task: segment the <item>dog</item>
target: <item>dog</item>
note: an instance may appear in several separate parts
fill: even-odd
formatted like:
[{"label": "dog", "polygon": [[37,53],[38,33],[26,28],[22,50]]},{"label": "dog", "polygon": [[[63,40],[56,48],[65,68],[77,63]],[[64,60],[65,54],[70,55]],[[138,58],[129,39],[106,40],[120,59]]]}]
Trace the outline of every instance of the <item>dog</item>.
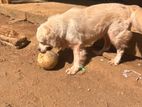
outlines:
[{"label": "dog", "polygon": [[103,38],[105,43],[104,42],[104,47],[98,52],[96,53],[101,54],[109,49],[111,43],[113,44],[117,51],[117,53],[115,57],[111,60],[110,61],[111,64],[118,65],[120,62],[125,49],[128,45],[128,43],[132,36],[132,31],[137,32],[142,32],[142,20],[140,20],[140,15],[142,15],[142,10],[139,6],[133,5],[127,5],[115,3],[103,3],[105,4],[101,4],[93,5],[88,7],[76,8],[77,7],[72,8],[65,12],[64,13],[51,16],[47,19],[47,21],[40,25],[37,30],[36,36],[39,43],[39,48],[38,46],[39,51],[44,52],[51,50],[52,48],[56,48],[61,49],[70,48],[73,50],[73,54],[74,58],[72,67],[66,70],[67,74],[75,74],[80,69],[80,65],[83,65],[85,60],[86,50],[85,52],[85,47],[91,46],[95,42]]}]

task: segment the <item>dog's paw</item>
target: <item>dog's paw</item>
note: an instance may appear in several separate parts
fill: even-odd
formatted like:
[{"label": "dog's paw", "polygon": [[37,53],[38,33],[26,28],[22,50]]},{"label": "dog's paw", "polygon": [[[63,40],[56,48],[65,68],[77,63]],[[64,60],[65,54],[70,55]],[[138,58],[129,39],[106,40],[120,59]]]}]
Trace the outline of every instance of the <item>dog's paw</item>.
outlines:
[{"label": "dog's paw", "polygon": [[114,59],[110,59],[112,60],[108,61],[109,64],[114,65],[118,65],[120,63],[116,60]]},{"label": "dog's paw", "polygon": [[73,67],[69,68],[66,70],[66,72],[67,74],[72,75],[76,74],[78,70],[79,69],[77,69]]}]

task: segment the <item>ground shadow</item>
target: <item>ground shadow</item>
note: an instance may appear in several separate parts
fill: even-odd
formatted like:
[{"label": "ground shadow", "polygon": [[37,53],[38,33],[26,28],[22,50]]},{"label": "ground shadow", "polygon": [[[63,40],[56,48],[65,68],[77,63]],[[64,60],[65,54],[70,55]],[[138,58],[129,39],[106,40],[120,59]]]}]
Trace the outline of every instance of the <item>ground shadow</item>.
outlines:
[{"label": "ground shadow", "polygon": [[137,59],[141,59],[142,57],[142,34],[137,33],[133,33],[133,36],[128,45],[128,47],[125,51],[126,54],[124,56],[123,61],[126,61],[124,62]]},{"label": "ground shadow", "polygon": [[58,70],[64,67],[66,63],[72,63],[73,61],[73,53],[71,49],[67,49],[59,51],[59,58],[57,66],[52,70]]},{"label": "ground shadow", "polygon": [[[71,63],[69,64],[73,63],[73,53],[71,49],[66,49],[64,50],[59,52],[59,60],[57,66],[52,70],[58,70],[64,67],[66,63]],[[94,45],[93,46],[86,48],[87,54],[86,53],[87,58],[85,62],[85,65],[87,65],[94,56],[95,58],[95,54],[93,53]]]},{"label": "ground shadow", "polygon": [[137,33],[133,33],[133,36],[128,45],[128,49],[126,49],[126,53],[131,55],[135,55],[139,57],[142,57],[142,34]]},{"label": "ground shadow", "polygon": [[[71,49],[66,49],[59,52],[59,63],[57,65],[53,70],[58,70],[64,67],[66,63],[71,63],[69,64],[73,63],[73,53]],[[98,50],[102,48],[103,44],[103,40],[99,40],[101,41],[98,41],[93,45],[91,47],[87,47],[86,50],[87,54],[85,55],[87,56],[85,61],[85,65],[86,65],[90,62],[92,58],[96,56],[93,51],[93,50],[97,49]],[[98,44],[100,45],[97,45]]]},{"label": "ground shadow", "polygon": [[26,47],[32,42],[26,38],[25,38],[23,39],[22,39],[18,41],[17,41],[15,45],[17,49],[21,49]]}]

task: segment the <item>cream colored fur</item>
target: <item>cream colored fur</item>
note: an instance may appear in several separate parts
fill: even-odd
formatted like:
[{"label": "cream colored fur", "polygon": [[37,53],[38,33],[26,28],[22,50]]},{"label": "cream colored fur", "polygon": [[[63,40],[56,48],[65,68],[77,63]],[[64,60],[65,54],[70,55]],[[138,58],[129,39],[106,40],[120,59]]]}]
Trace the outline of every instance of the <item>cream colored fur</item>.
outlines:
[{"label": "cream colored fur", "polygon": [[107,4],[102,4],[94,5],[89,7],[81,8],[73,8],[65,12],[66,13],[56,15],[49,17],[47,21],[39,26],[37,30],[37,39],[39,43],[39,48],[41,52],[43,52],[47,51],[47,47],[60,48],[62,49],[67,48],[71,48],[73,51],[74,57],[73,66],[65,71],[69,74],[74,74],[79,70],[80,64],[83,64],[85,56],[85,48],[86,46],[90,46],[99,39],[104,38],[105,42],[105,44],[102,50],[97,53],[101,54],[108,49],[109,49],[109,40],[115,46],[117,50],[117,54],[115,58],[110,61],[110,63],[112,63],[116,65],[120,63],[121,58],[124,52],[124,50],[127,46],[127,44],[131,38],[132,34],[131,32],[132,30],[136,32],[142,32],[142,20],[140,20],[142,16],[142,9],[138,6],[118,4],[116,3],[111,3]]}]

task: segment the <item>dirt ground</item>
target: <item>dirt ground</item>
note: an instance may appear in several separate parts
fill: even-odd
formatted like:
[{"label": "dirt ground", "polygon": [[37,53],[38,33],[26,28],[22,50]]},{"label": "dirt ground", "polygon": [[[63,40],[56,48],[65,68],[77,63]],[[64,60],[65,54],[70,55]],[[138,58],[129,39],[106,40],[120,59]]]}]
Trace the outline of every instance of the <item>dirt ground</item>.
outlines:
[{"label": "dirt ground", "polygon": [[66,50],[60,54],[60,57],[58,66],[55,70],[49,71],[44,70],[37,66],[36,58],[38,53],[37,48],[37,44],[35,36],[37,25],[32,24],[28,22],[18,22],[13,24],[9,24],[9,18],[2,15],[0,15],[0,20],[1,26],[7,26],[10,28],[16,29],[17,31],[25,33],[28,38],[31,42],[28,46],[22,49],[18,50],[11,47],[0,44],[0,107],[142,107],[142,79],[136,80],[138,75],[134,73],[130,73],[130,75],[126,78],[122,75],[124,70],[133,70],[142,74],[142,60],[134,58],[128,58],[129,60],[124,61],[120,65],[116,66],[112,66],[108,64],[108,60],[101,56],[96,56],[92,57],[91,50],[88,55],[91,59],[86,66],[86,72],[84,73],[79,72],[79,73],[73,76],[68,75],[65,73],[65,69],[71,66],[72,53],[70,50]]}]

